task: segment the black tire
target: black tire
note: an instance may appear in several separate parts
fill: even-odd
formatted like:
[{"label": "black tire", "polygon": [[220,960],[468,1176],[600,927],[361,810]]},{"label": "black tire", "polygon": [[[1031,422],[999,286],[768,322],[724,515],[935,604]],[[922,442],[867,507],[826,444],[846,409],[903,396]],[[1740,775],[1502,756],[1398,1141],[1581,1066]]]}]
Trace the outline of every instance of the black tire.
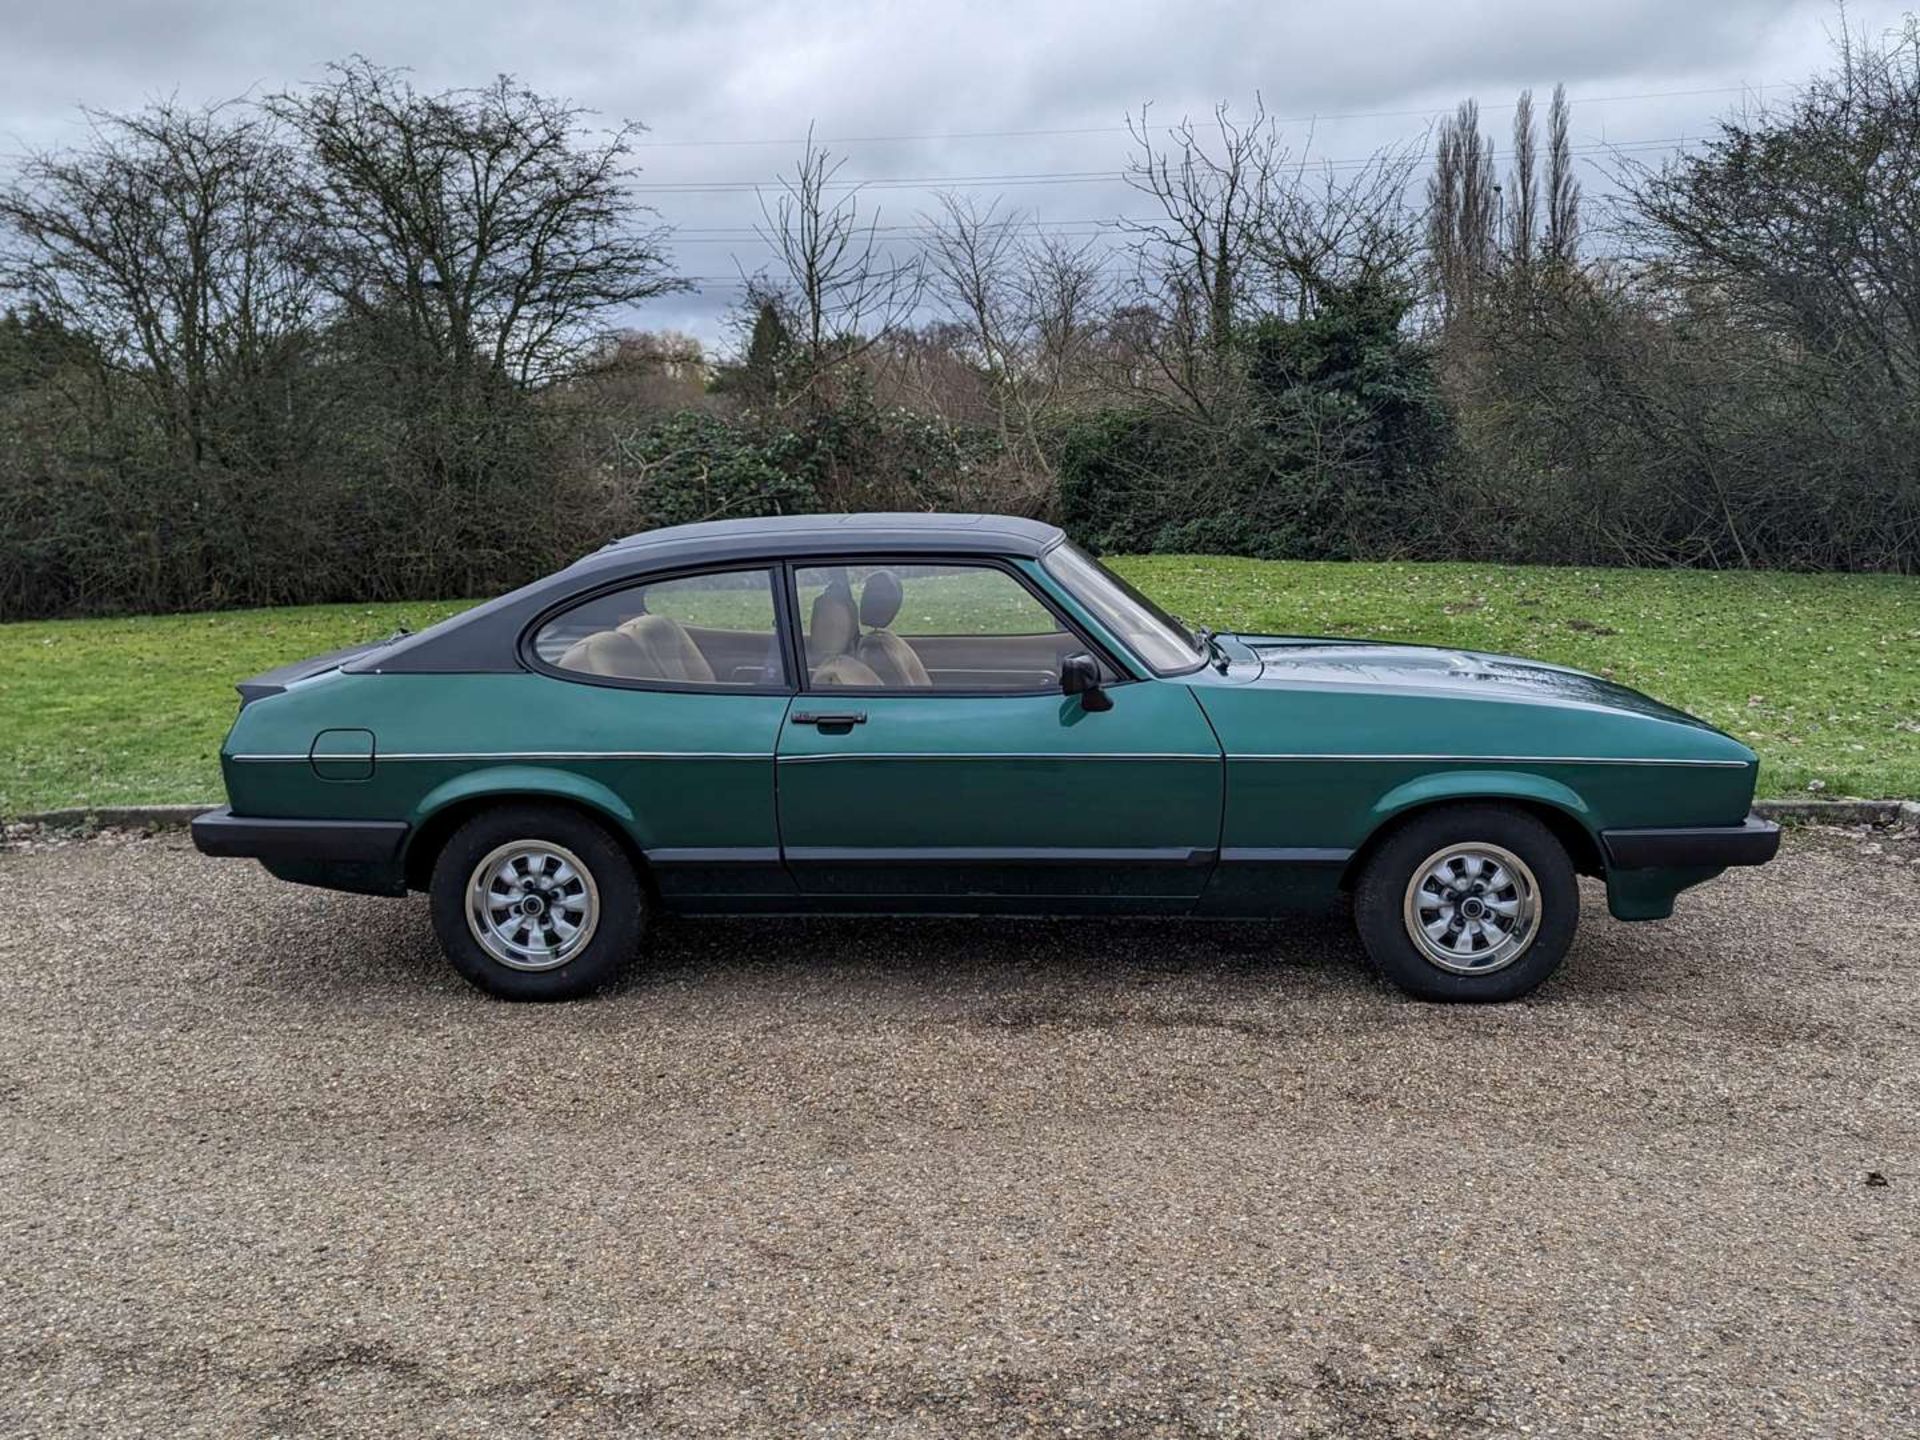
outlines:
[{"label": "black tire", "polygon": [[[1383,976],[1414,997],[1432,1001],[1495,1002],[1527,996],[1557,970],[1571,944],[1578,924],[1579,894],[1575,870],[1567,851],[1545,823],[1520,809],[1490,804],[1460,804],[1428,810],[1393,831],[1367,861],[1354,893],[1355,921],[1370,960]],[[1406,917],[1410,888],[1432,860],[1451,847],[1492,846],[1518,858],[1533,876],[1534,920],[1524,932],[1531,935],[1513,959],[1483,973],[1458,973],[1430,957],[1414,937]],[[1434,923],[1468,907],[1472,895],[1433,912]],[[1502,921],[1482,910],[1488,934]]]},{"label": "black tire", "polygon": [[[436,859],[429,888],[432,921],[442,948],[455,969],[473,985],[497,997],[519,1001],[556,1001],[582,997],[610,983],[637,949],[649,917],[646,893],[625,850],[603,826],[571,808],[533,803],[509,803],[485,810],[463,823],[449,839]],[[519,968],[488,949],[475,932],[482,922],[469,923],[468,896],[477,868],[496,853],[524,841],[563,849],[586,873],[585,883],[597,895],[591,931],[576,953],[549,968]],[[509,950],[512,942],[494,941]]]}]

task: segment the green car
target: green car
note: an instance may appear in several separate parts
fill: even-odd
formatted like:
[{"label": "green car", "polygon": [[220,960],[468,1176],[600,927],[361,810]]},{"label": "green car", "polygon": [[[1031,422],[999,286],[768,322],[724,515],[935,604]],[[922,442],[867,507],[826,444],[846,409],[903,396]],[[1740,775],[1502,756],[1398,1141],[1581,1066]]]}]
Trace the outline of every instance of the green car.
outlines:
[{"label": "green car", "polygon": [[426,891],[439,940],[459,973],[491,993],[517,999],[573,998],[609,981],[660,913],[1102,913],[1254,918],[1327,905],[1348,891],[1367,953],[1387,978],[1428,1000],[1506,1000],[1529,993],[1560,965],[1577,927],[1580,873],[1603,879],[1615,918],[1661,919],[1685,887],[1776,854],[1777,828],[1748,814],[1758,766],[1752,750],[1697,719],[1597,677],[1545,664],[1417,646],[1189,630],[1044,523],[995,516],[857,514],[728,521],[662,529],[616,542],[554,575],[420,632],[311,659],[239,684],[243,704],[220,757],[230,804],[195,821],[194,840],[207,855],[255,857],[285,880],[379,895]]}]

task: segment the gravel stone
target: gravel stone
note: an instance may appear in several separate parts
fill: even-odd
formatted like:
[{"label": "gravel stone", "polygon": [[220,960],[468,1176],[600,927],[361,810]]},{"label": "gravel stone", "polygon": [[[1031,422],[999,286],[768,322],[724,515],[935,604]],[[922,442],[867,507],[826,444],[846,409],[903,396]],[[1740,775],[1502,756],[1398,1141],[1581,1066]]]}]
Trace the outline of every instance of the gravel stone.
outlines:
[{"label": "gravel stone", "polygon": [[0,1347],[0,1433],[40,1436],[1645,1436],[1889,1437],[1920,1426],[1920,851],[1909,837],[1797,831],[1773,867],[1723,876],[1659,926],[1614,924],[1596,887],[1567,968],[1528,1003],[1488,1008],[1423,1006],[1368,979],[1343,923],[691,921],[661,925],[650,954],[607,996],[562,1007],[511,1007],[468,990],[437,956],[424,905],[300,890],[241,863],[204,860],[181,834],[10,844],[0,859]]}]

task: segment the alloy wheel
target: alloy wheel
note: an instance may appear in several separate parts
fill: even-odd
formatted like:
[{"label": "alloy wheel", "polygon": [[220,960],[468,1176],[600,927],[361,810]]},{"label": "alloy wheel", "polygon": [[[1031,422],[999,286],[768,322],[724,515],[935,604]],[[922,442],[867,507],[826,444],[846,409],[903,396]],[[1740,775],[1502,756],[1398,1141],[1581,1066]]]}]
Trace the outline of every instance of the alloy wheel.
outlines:
[{"label": "alloy wheel", "polygon": [[1537,933],[1540,906],[1538,884],[1532,871],[1514,852],[1490,843],[1466,842],[1439,849],[1415,868],[1406,890],[1403,912],[1407,933],[1425,958],[1443,970],[1464,975],[1486,975],[1511,965],[1525,953]]},{"label": "alloy wheel", "polygon": [[516,970],[538,971],[558,968],[577,956],[591,940],[600,916],[599,892],[590,870],[572,851],[547,841],[521,838],[495,848],[474,867],[468,883],[467,923],[475,940],[498,962]]}]

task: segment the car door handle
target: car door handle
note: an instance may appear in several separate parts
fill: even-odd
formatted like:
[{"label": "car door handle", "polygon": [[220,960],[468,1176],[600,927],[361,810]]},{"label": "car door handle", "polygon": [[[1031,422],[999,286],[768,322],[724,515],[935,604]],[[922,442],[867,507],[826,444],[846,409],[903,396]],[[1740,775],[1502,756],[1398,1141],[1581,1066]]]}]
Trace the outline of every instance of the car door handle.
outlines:
[{"label": "car door handle", "polygon": [[853,725],[867,723],[867,713],[862,711],[848,712],[817,712],[805,711],[793,713],[790,717],[792,723],[825,727],[849,727]]}]

